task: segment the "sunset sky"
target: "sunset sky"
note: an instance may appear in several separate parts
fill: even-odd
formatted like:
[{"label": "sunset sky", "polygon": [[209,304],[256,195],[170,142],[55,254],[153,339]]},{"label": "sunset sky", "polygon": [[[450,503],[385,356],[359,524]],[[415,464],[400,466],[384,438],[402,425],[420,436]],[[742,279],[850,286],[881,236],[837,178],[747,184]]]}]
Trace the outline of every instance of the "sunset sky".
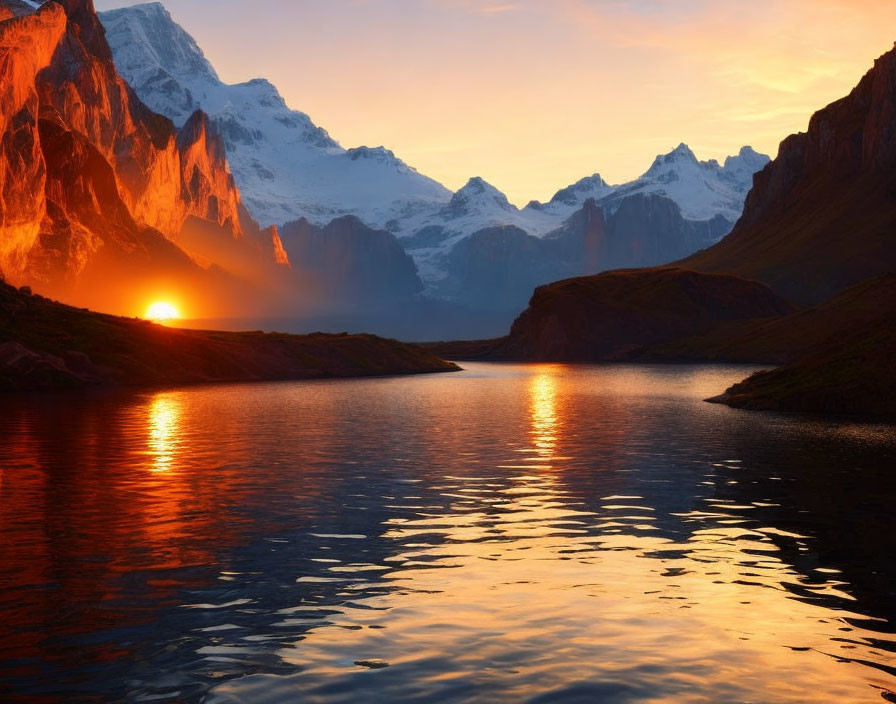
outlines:
[{"label": "sunset sky", "polygon": [[[700,158],[722,158],[747,143],[774,156],[784,135],[805,129],[810,113],[847,93],[878,56],[891,48],[896,37],[896,2],[885,0],[307,0],[216,0],[165,0],[169,11],[198,41],[224,80],[232,83],[262,75],[277,85],[291,107],[305,111],[345,147],[386,145],[407,162],[455,190],[474,174],[486,178],[520,205],[534,198],[546,200],[559,188],[596,171],[614,184],[641,175],[656,155],[686,141]],[[98,10],[137,2],[97,0]]]}]

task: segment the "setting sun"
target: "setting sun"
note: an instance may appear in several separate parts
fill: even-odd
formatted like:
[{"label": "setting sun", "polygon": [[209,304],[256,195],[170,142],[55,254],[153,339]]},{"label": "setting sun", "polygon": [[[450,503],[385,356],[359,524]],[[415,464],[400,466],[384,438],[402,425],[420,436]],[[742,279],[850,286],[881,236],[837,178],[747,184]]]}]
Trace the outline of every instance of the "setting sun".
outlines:
[{"label": "setting sun", "polygon": [[165,302],[155,302],[149,306],[144,317],[149,320],[157,322],[163,322],[177,319],[180,317],[177,309],[172,304]]}]

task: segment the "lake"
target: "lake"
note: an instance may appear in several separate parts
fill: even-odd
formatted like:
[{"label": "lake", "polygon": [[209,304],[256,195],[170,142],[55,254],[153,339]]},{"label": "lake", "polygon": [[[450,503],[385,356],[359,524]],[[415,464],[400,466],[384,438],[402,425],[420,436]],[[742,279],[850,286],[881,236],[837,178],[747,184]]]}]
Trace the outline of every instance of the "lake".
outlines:
[{"label": "lake", "polygon": [[208,386],[174,390],[0,397],[0,700],[31,702],[753,702],[896,701],[896,430],[888,425],[739,411],[702,402],[753,371],[735,366],[612,366],[467,364],[463,373],[386,379]]}]

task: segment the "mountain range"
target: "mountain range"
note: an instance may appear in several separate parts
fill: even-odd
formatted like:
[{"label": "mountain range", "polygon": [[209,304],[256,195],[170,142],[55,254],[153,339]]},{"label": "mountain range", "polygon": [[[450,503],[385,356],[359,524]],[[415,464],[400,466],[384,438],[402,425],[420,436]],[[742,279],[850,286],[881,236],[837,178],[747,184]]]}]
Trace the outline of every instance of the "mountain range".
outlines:
[{"label": "mountain range", "polygon": [[[200,317],[301,319],[352,321],[352,327],[405,325],[403,336],[485,328],[499,323],[536,290],[505,338],[437,347],[444,355],[551,361],[650,360],[754,361],[785,366],[755,375],[713,400],[747,408],[893,413],[896,300],[896,48],[881,57],[849,95],[814,114],[806,131],[786,138],[773,162],[747,148],[724,162],[700,162],[685,144],[658,158],[642,178],[614,187],[596,174],[561,190],[547,203],[532,202],[521,210],[480,177],[437,197],[385,198],[382,212],[358,216],[364,198],[347,185],[338,196],[342,215],[325,221],[302,217],[262,228],[247,207],[229,161],[235,131],[222,119],[232,102],[210,117],[174,68],[217,78],[197,47],[158,5],[140,6],[113,15],[130,32],[127,51],[138,57],[145,15],[159,20],[146,31],[177,36],[144,84],[171,117],[155,112],[122,76],[91,0],[0,0],[0,278],[4,279],[0,368],[12,386],[22,371],[37,385],[115,377],[87,363],[93,358],[152,367],[141,344],[158,345],[137,323],[50,304],[44,296],[129,314],[159,296],[184,299]],[[378,339],[229,337],[211,333],[178,338],[176,354],[210,355],[194,368],[195,378],[215,378],[228,357],[226,378],[249,378],[264,359],[275,360],[277,377],[314,374],[305,352],[346,354],[353,360],[332,373],[358,373],[431,366],[432,358]],[[269,84],[253,81],[242,92],[242,125],[293,115]],[[316,134],[321,149],[348,156],[305,117],[302,135]],[[354,356],[374,347],[383,365],[366,368]],[[436,183],[407,169],[408,183]],[[301,172],[309,164],[296,157],[291,165]],[[218,81],[216,91],[236,90]]]},{"label": "mountain range", "polygon": [[500,332],[526,303],[533,288],[554,280],[621,267],[664,264],[715,243],[733,227],[756,170],[768,160],[747,147],[723,163],[699,161],[685,144],[658,158],[639,180],[613,187],[596,173],[558,191],[549,201],[516,208],[499,189],[476,177],[454,193],[399,162],[386,149],[343,149],[305,115],[289,109],[275,88],[264,79],[233,86],[223,83],[196,43],[157,2],[96,15],[88,0],[34,7],[18,0],[3,0],[17,21],[4,24],[8,77],[2,110],[6,168],[1,170],[0,268],[10,282],[29,285],[74,303],[131,313],[156,291],[190,302],[192,318],[231,320],[236,327],[241,317],[292,330],[352,328],[405,336],[458,337]]},{"label": "mountain range", "polygon": [[718,243],[671,265],[612,272],[560,281],[539,288],[505,338],[440,349],[441,353],[483,358],[563,361],[638,360],[677,360],[769,362],[783,367],[755,375],[712,400],[744,408],[853,413],[894,414],[896,391],[896,294],[896,48],[881,56],[850,94],[813,114],[806,131],[784,139],[777,158],[757,175],[742,216],[731,233]]},{"label": "mountain range", "polygon": [[[470,307],[506,311],[506,322],[526,301],[532,287],[566,275],[591,273],[620,266],[661,264],[712,244],[727,233],[739,216],[753,176],[769,159],[746,147],[722,165],[714,161],[700,162],[685,144],[658,158],[641,178],[613,187],[596,173],[560,190],[546,204],[534,201],[520,210],[501,191],[477,176],[455,193],[403,163],[384,147],[343,148],[305,114],[288,108],[276,88],[263,78],[232,86],[222,82],[194,39],[156,2],[100,13],[118,68],[146,104],[180,125],[198,108],[206,112],[224,142],[234,176],[249,210],[265,226],[303,220],[324,230],[331,219],[351,214],[373,231],[390,231],[413,258],[426,296]],[[601,258],[567,250],[568,256],[556,257],[553,246],[543,246],[527,238],[557,239],[587,217],[583,210],[593,200],[612,224],[615,246],[605,249]],[[642,203],[650,203],[652,212],[632,219],[631,214]],[[335,279],[338,272],[317,272],[320,279]],[[476,285],[489,280],[499,281],[494,287]],[[478,253],[487,252],[485,267]]]}]

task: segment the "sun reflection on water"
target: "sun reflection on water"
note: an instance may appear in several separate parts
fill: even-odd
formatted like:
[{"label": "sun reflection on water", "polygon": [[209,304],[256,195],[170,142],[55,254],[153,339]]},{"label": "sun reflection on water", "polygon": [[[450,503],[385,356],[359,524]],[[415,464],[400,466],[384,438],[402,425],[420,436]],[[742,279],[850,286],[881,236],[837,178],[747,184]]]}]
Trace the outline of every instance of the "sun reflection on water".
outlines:
[{"label": "sun reflection on water", "polygon": [[[531,378],[529,385],[531,424],[531,434],[534,451],[536,455],[534,459],[543,463],[555,459],[555,452],[558,441],[559,426],[557,369],[556,365],[546,365],[540,367],[537,374]],[[551,465],[544,465],[545,470]]]},{"label": "sun reflection on water", "polygon": [[148,425],[148,443],[150,454],[155,458],[150,471],[156,473],[165,473],[170,471],[173,467],[177,452],[181,411],[179,403],[172,396],[160,395],[154,398],[149,406]]}]

